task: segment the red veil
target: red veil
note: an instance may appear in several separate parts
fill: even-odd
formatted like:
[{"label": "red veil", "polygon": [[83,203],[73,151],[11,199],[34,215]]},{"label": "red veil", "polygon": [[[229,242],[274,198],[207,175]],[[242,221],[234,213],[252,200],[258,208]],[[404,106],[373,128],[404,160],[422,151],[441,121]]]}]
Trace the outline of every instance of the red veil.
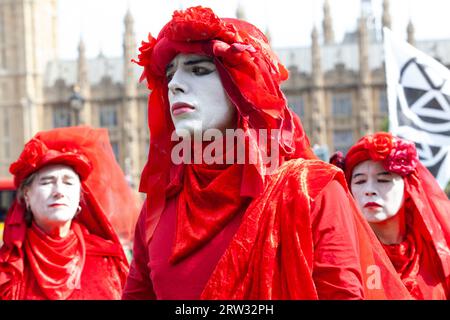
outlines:
[{"label": "red veil", "polygon": [[[243,129],[249,141],[250,149],[258,153],[261,149],[258,137],[254,135],[250,129],[280,130],[272,142],[279,146],[280,164],[294,158],[316,159],[311,149],[300,120],[287,106],[286,98],[280,89],[280,83],[288,78],[288,72],[271,50],[266,37],[253,25],[241,20],[217,17],[209,8],[194,7],[181,11],[176,11],[171,21],[165,25],[155,40],[150,34],[147,41],[142,43],[137,63],[145,68],[141,80],[146,79],[151,92],[148,105],[148,122],[151,135],[149,157],[141,176],[140,191],[147,193],[145,234],[147,243],[150,241],[174,184],[178,184],[185,168],[172,164],[170,156],[174,143],[169,140],[174,129],[170,116],[167,95],[168,85],[165,74],[166,65],[179,53],[203,54],[212,57],[229,98],[235,105],[239,115],[238,126]],[[363,217],[359,214],[355,218],[358,225],[363,275],[368,266],[377,265],[381,268],[382,287],[366,289],[366,297],[375,299],[394,298],[404,298],[408,296],[384,252]],[[266,166],[259,161],[257,164],[245,164],[242,174],[240,195],[254,198],[262,193],[267,182],[269,173]],[[353,201],[350,196],[345,201]]]},{"label": "red veil", "polygon": [[99,204],[122,242],[132,242],[134,234],[134,229],[140,208],[139,200],[127,183],[123,172],[116,160],[111,146],[107,129],[101,128],[81,127],[61,128],[40,132],[34,137],[41,140],[51,147],[59,148],[64,145],[65,141],[76,141],[85,155],[89,158],[94,168],[85,183],[84,187],[88,188],[93,196]]},{"label": "red veil", "polygon": [[[113,257],[123,285],[128,271],[128,264],[119,239],[110,221],[114,224],[120,234],[128,237],[133,227],[132,223],[137,214],[137,204],[120,168],[115,160],[106,129],[95,129],[87,127],[67,127],[37,133],[26,146],[19,160],[12,164],[10,169],[14,175],[16,187],[31,173],[48,164],[55,163],[71,165],[81,177],[84,200],[81,204],[82,211],[73,219],[88,230],[89,234],[94,235],[86,245],[98,254],[104,254]],[[4,244],[0,250],[0,289],[2,299],[14,299],[18,298],[19,293],[15,291],[15,283],[21,280],[24,271],[23,254],[24,242],[27,230],[24,205],[15,200],[9,211],[5,220],[4,237]]]},{"label": "red veil", "polygon": [[[138,64],[145,68],[140,80],[146,79],[150,90],[148,120],[151,135],[149,157],[141,176],[140,191],[147,194],[147,208],[149,215],[148,228],[150,236],[165,205],[165,190],[174,176],[179,176],[179,171],[183,168],[175,168],[170,157],[172,148],[175,143],[170,141],[174,127],[170,117],[167,96],[167,82],[165,74],[166,65],[179,53],[196,53],[213,57],[226,92],[238,110],[240,124],[255,151],[259,152],[258,138],[248,129],[279,129],[280,133],[276,142],[280,148],[280,163],[291,158],[315,158],[298,116],[286,107],[286,99],[279,86],[288,76],[287,71],[270,49],[266,37],[255,27],[247,22],[235,19],[219,19],[209,8],[195,7],[182,12],[175,11],[173,19],[162,30],[156,40],[149,33],[148,42],[142,42]],[[264,164],[259,163],[255,165],[245,167],[243,186],[252,186],[258,190],[246,191],[254,194],[260,192],[264,182],[266,171]]]},{"label": "red veil", "polygon": [[444,279],[450,279],[450,202],[428,169],[418,160],[414,143],[395,137],[391,133],[380,132],[361,138],[349,151],[343,164],[347,182],[350,186],[352,171],[357,164],[367,160],[381,161],[387,171],[396,173],[402,176],[405,184],[405,196],[408,213],[414,215],[407,220],[412,222],[413,231],[430,240],[439,259],[442,268]]}]

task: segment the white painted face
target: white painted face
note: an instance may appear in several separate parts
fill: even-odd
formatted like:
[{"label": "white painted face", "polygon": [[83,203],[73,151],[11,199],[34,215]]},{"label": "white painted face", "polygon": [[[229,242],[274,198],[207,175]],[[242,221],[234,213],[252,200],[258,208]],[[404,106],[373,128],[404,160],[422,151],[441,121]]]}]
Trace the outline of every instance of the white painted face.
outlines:
[{"label": "white painted face", "polygon": [[194,132],[203,132],[209,129],[217,129],[222,131],[236,127],[236,110],[225,92],[216,67],[211,58],[203,55],[187,54],[178,54],[167,67],[166,72],[168,83],[168,96],[170,107],[170,113],[177,135],[182,137],[188,135],[192,136]]},{"label": "white painted face", "polygon": [[24,192],[25,199],[31,210],[35,223],[43,229],[48,230],[60,224],[65,224],[73,219],[77,211],[80,201],[81,182],[78,175],[71,167],[63,165],[49,165],[39,170],[36,175],[31,184]]},{"label": "white painted face", "polygon": [[385,221],[390,218],[396,216],[404,201],[404,180],[400,175],[393,173],[387,172],[379,161],[367,160],[354,167],[351,180],[351,191],[361,211],[369,223],[377,223]]}]

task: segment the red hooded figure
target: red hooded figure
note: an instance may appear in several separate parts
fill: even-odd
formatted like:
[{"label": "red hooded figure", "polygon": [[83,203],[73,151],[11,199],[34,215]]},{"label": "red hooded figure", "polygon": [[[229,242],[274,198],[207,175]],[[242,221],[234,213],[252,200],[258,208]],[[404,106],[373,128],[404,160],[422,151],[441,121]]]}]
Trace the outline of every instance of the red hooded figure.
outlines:
[{"label": "red hooded figure", "polygon": [[[431,174],[419,161],[414,143],[394,136],[384,131],[361,138],[349,151],[344,160],[339,162],[343,164],[347,181],[359,206],[377,235],[406,287],[415,299],[450,299],[450,202]],[[400,184],[399,195],[394,199],[388,197],[394,191],[397,180]],[[389,212],[389,205],[397,202],[396,207]]]},{"label": "red hooded figure", "polygon": [[[53,299],[119,299],[128,273],[128,263],[119,239],[108,218],[117,219],[114,203],[122,210],[126,208],[120,202],[129,203],[124,197],[131,192],[125,190],[126,184],[123,174],[115,161],[106,130],[83,127],[68,127],[37,133],[25,146],[19,158],[10,167],[19,196],[10,209],[5,220],[4,244],[0,250],[0,299]],[[50,218],[50,214],[63,216],[62,212],[71,212],[70,206],[75,206],[75,217],[61,219]],[[62,227],[53,229],[53,225]]]},{"label": "red hooded figure", "polygon": [[[408,294],[369,227],[357,210],[347,189],[344,176],[339,169],[316,159],[298,117],[289,108],[279,85],[288,77],[287,71],[272,51],[265,36],[254,26],[244,21],[217,17],[209,8],[194,7],[181,11],[176,11],[155,40],[150,34],[148,42],[143,42],[137,63],[145,68],[141,79],[147,80],[150,93],[148,109],[151,140],[148,161],[142,173],[140,190],[148,195],[136,227],[132,264],[123,297],[127,299],[319,299],[408,298]],[[193,119],[202,112],[210,112],[216,105],[206,105],[206,111],[191,98],[195,89],[198,98],[209,101],[216,97],[202,95],[217,77],[232,107],[228,115],[232,122],[225,128],[242,131],[245,143],[245,158],[255,160],[229,163],[188,162],[175,163],[172,151],[178,146],[173,137],[185,119]],[[204,121],[212,124],[219,115],[211,114]],[[371,281],[373,266],[378,266],[375,277],[380,281]],[[230,148],[233,160],[238,158],[238,150]],[[211,146],[207,143],[201,143],[204,153]],[[275,147],[269,155],[267,146]]]}]

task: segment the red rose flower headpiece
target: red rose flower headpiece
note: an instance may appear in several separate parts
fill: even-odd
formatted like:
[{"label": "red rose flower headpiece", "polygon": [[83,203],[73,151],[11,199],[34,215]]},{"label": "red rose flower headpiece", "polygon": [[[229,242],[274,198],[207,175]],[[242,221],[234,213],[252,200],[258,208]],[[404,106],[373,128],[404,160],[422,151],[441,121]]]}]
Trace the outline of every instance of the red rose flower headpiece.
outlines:
[{"label": "red rose flower headpiece", "polygon": [[345,170],[347,181],[350,182],[351,175],[354,167],[358,164],[367,160],[380,161],[385,169],[390,172],[398,174],[404,177],[410,174],[416,169],[418,161],[417,151],[413,142],[395,137],[390,133],[383,132],[379,132],[372,135],[369,135],[362,138],[350,149],[345,159]]},{"label": "red rose flower headpiece", "polygon": [[43,167],[52,164],[60,164],[67,165],[73,168],[75,172],[79,175],[81,181],[84,181],[89,175],[92,169],[91,163],[87,157],[78,150],[77,146],[71,146],[66,143],[58,147],[54,147],[50,148],[40,140],[33,137],[25,146],[24,149],[18,159],[10,165],[9,171],[14,177],[14,183],[16,187],[20,186],[21,182],[31,174],[37,171]]}]

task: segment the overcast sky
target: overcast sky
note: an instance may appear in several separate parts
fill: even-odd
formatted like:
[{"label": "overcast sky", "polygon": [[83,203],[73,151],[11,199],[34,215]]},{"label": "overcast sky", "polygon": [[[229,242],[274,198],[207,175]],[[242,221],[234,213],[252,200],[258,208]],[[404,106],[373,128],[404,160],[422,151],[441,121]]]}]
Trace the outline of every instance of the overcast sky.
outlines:
[{"label": "overcast sky", "polygon": [[[151,32],[156,36],[160,29],[171,17],[173,10],[194,5],[210,6],[220,17],[234,17],[239,3],[244,10],[247,20],[264,31],[269,28],[272,38],[272,46],[277,47],[305,46],[310,44],[310,35],[313,24],[321,25],[323,1],[319,0],[76,0],[59,0],[59,56],[64,59],[74,59],[77,55],[77,46],[81,34],[85,42],[88,57],[94,57],[101,51],[107,56],[122,56],[123,19],[126,11],[129,7],[135,19],[135,28],[136,40],[140,42]],[[416,40],[450,38],[450,0],[391,0],[391,14],[393,25],[393,31],[402,37],[406,37],[406,28],[409,18],[413,20],[416,30]],[[346,31],[351,31],[355,29],[360,10],[360,0],[329,0],[335,28],[336,40],[340,41]],[[376,18],[381,21],[382,0],[372,0],[373,11]]]}]

